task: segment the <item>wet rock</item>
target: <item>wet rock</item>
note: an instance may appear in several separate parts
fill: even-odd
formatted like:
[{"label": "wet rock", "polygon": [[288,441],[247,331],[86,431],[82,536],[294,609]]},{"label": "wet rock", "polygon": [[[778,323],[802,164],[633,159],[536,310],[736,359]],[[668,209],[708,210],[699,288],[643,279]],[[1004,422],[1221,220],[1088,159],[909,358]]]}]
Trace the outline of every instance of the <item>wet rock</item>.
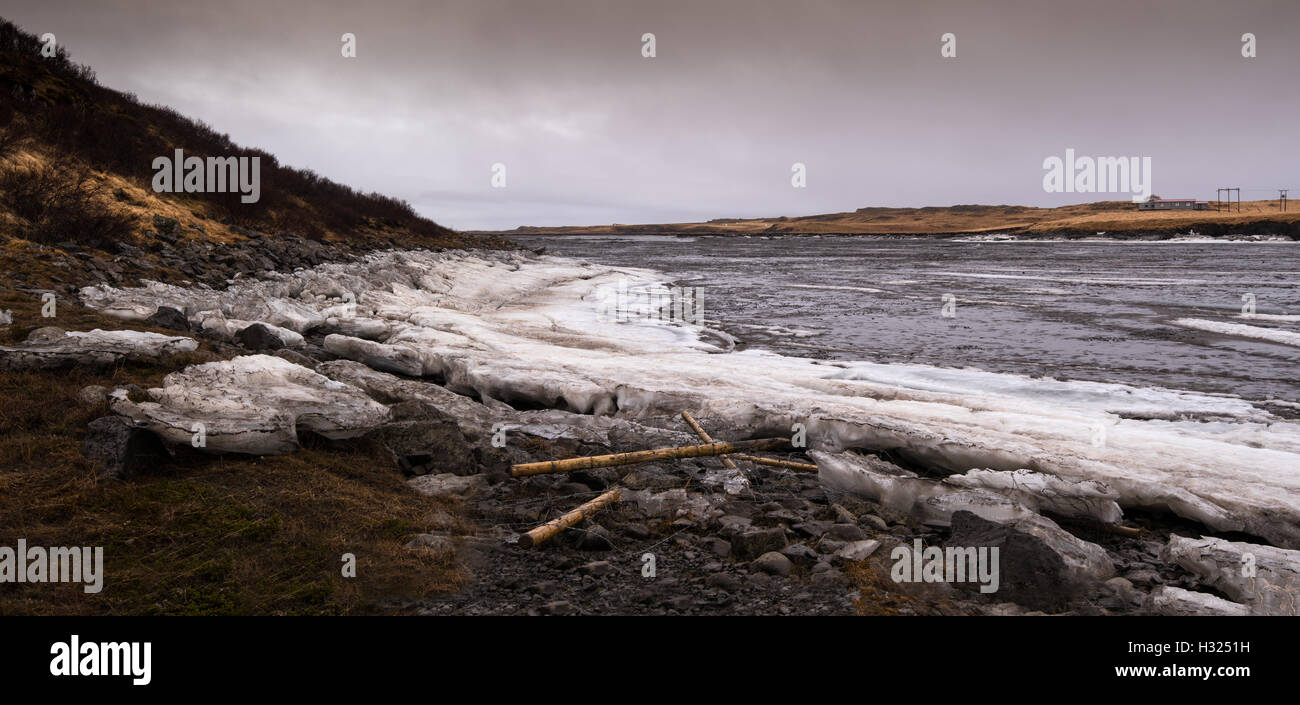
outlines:
[{"label": "wet rock", "polygon": [[135,426],[128,420],[118,416],[104,416],[89,422],[83,444],[83,456],[92,462],[104,476],[129,479],[139,473],[155,468],[170,459],[170,455],[158,437],[149,431]]},{"label": "wet rock", "polygon": [[754,560],[752,564],[754,568],[767,574],[785,576],[789,575],[793,568],[793,564],[790,559],[778,552],[771,551],[763,554]]}]

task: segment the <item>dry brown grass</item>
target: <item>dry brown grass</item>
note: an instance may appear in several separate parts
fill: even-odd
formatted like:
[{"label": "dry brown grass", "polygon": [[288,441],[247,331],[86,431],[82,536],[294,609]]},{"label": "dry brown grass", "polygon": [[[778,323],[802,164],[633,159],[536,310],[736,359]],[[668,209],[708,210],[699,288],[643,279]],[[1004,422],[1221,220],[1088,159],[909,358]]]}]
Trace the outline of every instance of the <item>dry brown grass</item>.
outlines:
[{"label": "dry brown grass", "polygon": [[1240,213],[1233,211],[1138,211],[1131,202],[1113,201],[1070,205],[1056,208],[1040,208],[1020,206],[962,206],[915,208],[864,208],[854,212],[795,217],[782,217],[655,225],[595,226],[552,228],[521,228],[516,232],[531,234],[592,234],[646,232],[682,234],[926,234],[994,232],[1005,231],[1047,232],[1069,230],[1118,232],[1134,230],[1157,230],[1183,228],[1202,223],[1238,224],[1264,220],[1300,223],[1300,206],[1289,204],[1288,213],[1281,212],[1277,200],[1242,202]]},{"label": "dry brown grass", "polygon": [[[31,546],[103,546],[106,566],[103,592],[92,595],[71,584],[0,584],[0,614],[345,614],[389,611],[393,603],[459,587],[463,578],[454,556],[405,549],[405,540],[429,527],[434,512],[458,510],[410,491],[386,450],[365,440],[332,448],[310,441],[296,454],[276,457],[214,457],[179,451],[174,461],[128,481],[101,479],[80,452],[86,423],[108,411],[104,403],[86,404],[79,399],[80,388],[90,384],[155,386],[172,367],[216,357],[203,348],[168,365],[125,365],[106,371],[84,370],[0,373],[0,545],[14,547],[21,537]],[[7,344],[39,326],[54,324],[68,329],[123,328],[113,320],[70,303],[61,303],[57,319],[39,318],[40,300],[24,292],[0,291],[0,307],[14,308],[15,326],[1,334]],[[358,577],[349,580],[341,575],[343,553],[356,555]]]}]

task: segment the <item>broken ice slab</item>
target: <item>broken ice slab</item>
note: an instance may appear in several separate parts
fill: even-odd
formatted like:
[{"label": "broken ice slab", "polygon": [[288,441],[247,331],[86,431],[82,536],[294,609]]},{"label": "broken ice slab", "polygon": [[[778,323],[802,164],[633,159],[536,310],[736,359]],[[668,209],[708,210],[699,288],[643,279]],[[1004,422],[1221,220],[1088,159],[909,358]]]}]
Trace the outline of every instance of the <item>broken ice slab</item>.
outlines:
[{"label": "broken ice slab", "polygon": [[1055,476],[1023,469],[1012,471],[997,471],[985,469],[974,469],[962,475],[952,475],[945,478],[944,483],[962,487],[988,489],[1013,499],[1039,512],[1045,511],[1060,516],[1075,518],[1089,518],[1105,523],[1118,523],[1122,517],[1122,511],[1117,502],[1120,494],[1101,481]]},{"label": "broken ice slab", "polygon": [[1148,605],[1150,609],[1166,616],[1245,616],[1250,614],[1250,607],[1207,593],[1195,592],[1172,586],[1159,586],[1149,597]]},{"label": "broken ice slab", "polygon": [[198,348],[198,342],[192,338],[129,330],[107,331],[95,329],[88,332],[66,331],[57,328],[47,327],[33,330],[24,342],[14,346],[0,346],[0,369],[11,370],[51,369],[76,365],[99,367],[109,366],[125,360],[154,360],[177,353],[192,352]]},{"label": "broken ice slab", "polygon": [[1164,560],[1175,563],[1196,575],[1200,582],[1247,606],[1252,614],[1300,616],[1300,551],[1208,537],[1195,539],[1171,535],[1162,555]]},{"label": "broken ice slab", "polygon": [[254,355],[194,366],[165,376],[162,387],[148,390],[152,401],[135,403],[121,395],[110,402],[113,411],[127,417],[173,444],[189,444],[202,451],[216,453],[229,452],[262,455],[286,454],[298,448],[297,432],[304,429],[332,439],[353,438],[379,426],[389,418],[389,408],[369,398],[363,391],[277,357]]}]

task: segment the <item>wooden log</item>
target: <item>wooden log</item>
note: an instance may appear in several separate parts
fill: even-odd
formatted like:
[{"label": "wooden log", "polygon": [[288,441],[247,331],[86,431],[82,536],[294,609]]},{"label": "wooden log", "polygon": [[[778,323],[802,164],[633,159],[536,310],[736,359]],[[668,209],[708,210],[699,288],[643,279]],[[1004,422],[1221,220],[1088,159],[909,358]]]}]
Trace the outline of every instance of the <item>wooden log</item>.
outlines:
[{"label": "wooden log", "polygon": [[605,507],[621,499],[621,493],[619,488],[614,488],[560,517],[535,528],[520,536],[518,541],[519,545],[525,548],[534,547],[550,539],[560,532],[575,525],[581,521],[593,515]]},{"label": "wooden log", "polygon": [[738,454],[733,457],[738,459],[763,465],[816,472],[818,469],[818,465],[786,460],[765,458],[756,456]]},{"label": "wooden log", "polygon": [[[683,410],[681,414],[683,418],[692,428],[698,437],[705,443],[715,443],[714,439],[702,428],[690,413],[689,411]],[[738,466],[728,457],[722,455],[721,460],[724,467],[731,470],[739,471]]]},{"label": "wooden log", "polygon": [[1140,537],[1143,533],[1143,529],[1136,527],[1129,527],[1116,524],[1102,524],[1103,529],[1109,533],[1116,535],[1135,538]]},{"label": "wooden log", "polygon": [[515,477],[550,473],[569,472],[588,469],[626,465],[661,460],[712,456],[736,453],[742,451],[775,450],[789,447],[789,438],[767,438],[736,442],[718,442],[701,445],[663,448],[615,454],[512,465],[512,473]]}]

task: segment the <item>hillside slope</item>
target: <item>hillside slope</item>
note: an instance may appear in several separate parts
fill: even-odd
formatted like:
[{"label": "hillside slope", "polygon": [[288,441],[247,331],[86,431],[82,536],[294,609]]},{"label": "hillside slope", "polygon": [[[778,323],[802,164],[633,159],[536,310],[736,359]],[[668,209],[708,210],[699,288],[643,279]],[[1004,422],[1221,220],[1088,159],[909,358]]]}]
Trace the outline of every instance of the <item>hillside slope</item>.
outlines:
[{"label": "hillside slope", "polygon": [[[394,246],[453,247],[501,245],[457,233],[417,214],[406,202],[375,193],[363,193],[305,170],[285,166],[266,151],[238,146],[226,135],[169,108],[143,104],[134,96],[99,85],[91,68],[73,63],[62,46],[51,56],[43,56],[41,39],[0,18],[0,266],[19,277],[9,284],[21,286],[59,286],[146,277],[159,280],[208,279],[217,284],[236,273],[312,264],[341,252]],[[172,157],[179,148],[186,157],[259,157],[260,198],[245,204],[240,192],[156,193],[154,159]]]}]

